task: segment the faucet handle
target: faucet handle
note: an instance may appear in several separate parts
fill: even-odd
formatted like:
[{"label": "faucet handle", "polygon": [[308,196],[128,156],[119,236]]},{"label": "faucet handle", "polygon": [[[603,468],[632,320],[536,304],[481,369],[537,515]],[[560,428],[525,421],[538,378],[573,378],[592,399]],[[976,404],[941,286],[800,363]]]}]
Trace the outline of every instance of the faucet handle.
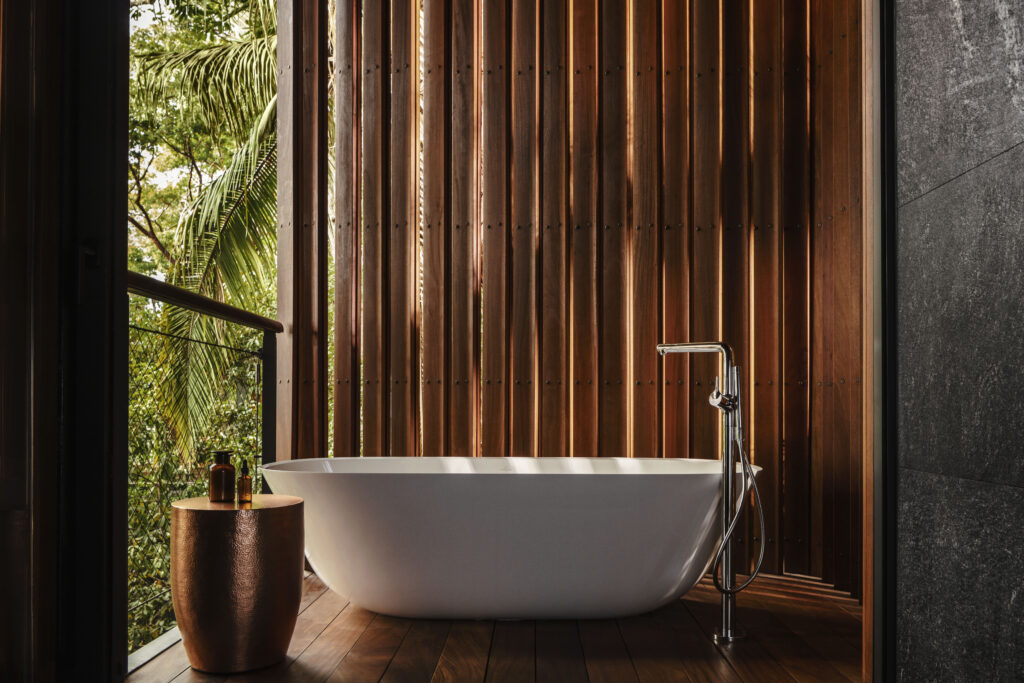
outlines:
[{"label": "faucet handle", "polygon": [[737,399],[734,395],[727,393],[721,393],[720,388],[720,378],[716,375],[714,389],[709,398],[709,404],[725,413],[735,410],[738,404]]}]

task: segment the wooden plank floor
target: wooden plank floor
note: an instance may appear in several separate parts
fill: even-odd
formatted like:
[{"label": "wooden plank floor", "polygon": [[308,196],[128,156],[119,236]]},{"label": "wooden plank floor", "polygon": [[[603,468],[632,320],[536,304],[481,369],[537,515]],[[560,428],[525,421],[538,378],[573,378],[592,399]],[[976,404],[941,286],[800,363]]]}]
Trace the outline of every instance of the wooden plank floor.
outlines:
[{"label": "wooden plank floor", "polygon": [[400,682],[435,681],[543,681],[570,683],[576,681],[851,681],[860,680],[860,606],[848,597],[802,580],[764,576],[738,598],[738,621],[750,634],[746,641],[719,647],[708,636],[718,621],[718,596],[707,580],[681,600],[649,614],[617,620],[567,621],[462,621],[402,619],[373,614],[347,603],[311,574],[306,577],[302,606],[286,661],[271,668],[228,677],[203,674],[191,669],[180,641],[128,677],[131,683],[206,681],[377,681]]}]

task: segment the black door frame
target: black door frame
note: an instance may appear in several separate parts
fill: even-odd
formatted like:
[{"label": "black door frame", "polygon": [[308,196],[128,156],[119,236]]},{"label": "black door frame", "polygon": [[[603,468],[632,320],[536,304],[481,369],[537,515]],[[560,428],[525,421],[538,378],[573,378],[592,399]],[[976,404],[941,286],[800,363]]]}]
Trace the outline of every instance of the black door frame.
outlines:
[{"label": "black door frame", "polygon": [[896,18],[895,3],[891,0],[878,0],[880,63],[879,67],[881,180],[880,184],[881,232],[879,245],[881,261],[881,360],[882,364],[881,453],[876,456],[876,475],[882,480],[875,483],[874,539],[875,553],[874,631],[874,681],[893,680],[896,674],[897,534],[898,518],[897,417],[898,395],[897,332],[897,247],[896,84]]},{"label": "black door frame", "polygon": [[129,13],[128,0],[33,0],[38,5],[50,5],[61,15],[49,42],[60,55],[59,81],[38,86],[60,88],[56,135],[60,135],[60,177],[58,195],[60,218],[60,421],[59,475],[55,495],[58,519],[56,609],[56,675],[58,680],[122,680],[126,671],[127,474],[128,314],[125,274],[127,260],[128,56]]}]

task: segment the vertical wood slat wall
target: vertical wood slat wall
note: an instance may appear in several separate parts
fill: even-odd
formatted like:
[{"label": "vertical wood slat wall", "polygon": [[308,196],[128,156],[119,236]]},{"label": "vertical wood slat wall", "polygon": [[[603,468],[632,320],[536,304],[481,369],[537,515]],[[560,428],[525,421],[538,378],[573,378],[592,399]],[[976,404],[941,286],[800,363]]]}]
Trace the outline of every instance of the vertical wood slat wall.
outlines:
[{"label": "vertical wood slat wall", "polygon": [[[747,448],[765,471],[760,480],[767,510],[766,571],[810,574],[855,592],[859,575],[860,363],[859,33],[857,0],[833,4],[823,0],[691,1],[404,0],[376,3],[338,2],[336,75],[336,351],[334,455],[392,455],[718,457],[717,414],[705,403],[716,373],[713,358],[656,357],[657,342],[723,338],[735,347],[742,368]],[[748,514],[748,563],[756,549],[756,523]]]},{"label": "vertical wood slat wall", "polygon": [[300,67],[279,69],[278,192],[278,272],[277,313],[286,330],[278,340],[277,451],[284,457],[294,454],[303,457],[316,456],[327,451],[327,361],[328,219],[326,186],[328,170],[327,127],[328,12],[325,4],[316,0],[300,0],[282,4],[278,17],[278,56],[282,64]]}]

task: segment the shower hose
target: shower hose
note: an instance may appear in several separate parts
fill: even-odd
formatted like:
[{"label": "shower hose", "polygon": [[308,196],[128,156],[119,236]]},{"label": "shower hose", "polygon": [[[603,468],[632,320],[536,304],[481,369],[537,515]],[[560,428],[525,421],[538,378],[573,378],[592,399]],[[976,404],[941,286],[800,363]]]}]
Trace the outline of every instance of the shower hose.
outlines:
[{"label": "shower hose", "polygon": [[718,576],[724,552],[733,536],[742,509],[734,515],[716,554],[712,570],[712,579],[717,590],[723,594],[734,595],[745,589],[757,576],[763,563],[765,548],[765,525],[763,509],[757,485],[751,465],[743,447],[743,436],[742,429],[743,419],[738,368],[732,367],[732,382],[737,391],[736,425],[731,436],[737,447],[742,468],[742,489],[741,502],[746,498],[748,485],[752,489],[758,514],[760,530],[759,555],[753,570],[748,579],[738,586],[728,589],[722,586]]}]

